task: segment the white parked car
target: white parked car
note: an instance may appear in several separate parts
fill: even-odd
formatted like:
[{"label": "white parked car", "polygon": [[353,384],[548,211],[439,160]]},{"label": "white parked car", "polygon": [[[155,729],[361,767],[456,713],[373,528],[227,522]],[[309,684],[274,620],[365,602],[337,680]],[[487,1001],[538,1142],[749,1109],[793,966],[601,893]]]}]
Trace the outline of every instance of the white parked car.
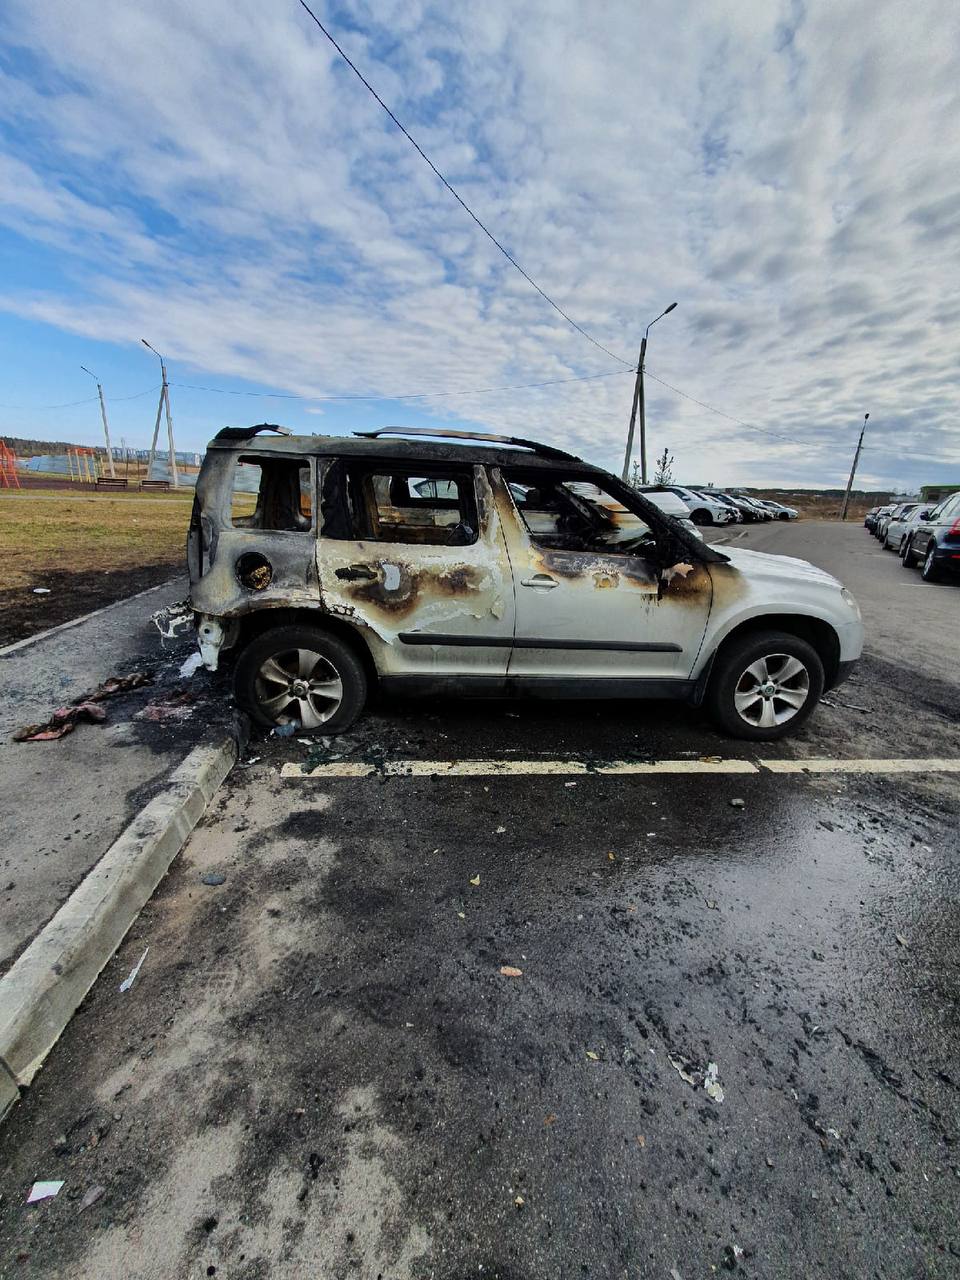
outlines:
[{"label": "white parked car", "polygon": [[670,484],[664,487],[681,499],[688,507],[692,521],[699,525],[724,525],[733,521],[735,517],[726,504],[705,496],[701,493],[682,486]]},{"label": "white parked car", "polygon": [[768,500],[756,499],[757,502],[771,512],[775,518],[785,521],[794,520],[799,518],[799,510],[777,502],[773,500]]},{"label": "white parked car", "polygon": [[[652,501],[615,477],[557,449],[526,440],[430,428],[394,428],[345,437],[260,436],[257,428],[225,428],[209,446],[199,474],[188,539],[189,600],[204,664],[214,671],[226,651],[237,654],[233,676],[239,701],[259,723],[340,733],[359,716],[371,685],[404,692],[667,699],[707,705],[726,732],[759,741],[779,738],[804,722],[824,691],[844,680],[861,654],[863,629],[856,600],[835,578],[801,559],[709,546]],[[255,509],[232,504],[237,468],[255,468],[259,481]]]},{"label": "white parked car", "polygon": [[643,494],[661,510],[667,514],[672,516],[698,538],[703,539],[703,535],[690,517],[690,510],[686,503],[675,494],[672,490],[652,485],[639,485],[636,490]]}]

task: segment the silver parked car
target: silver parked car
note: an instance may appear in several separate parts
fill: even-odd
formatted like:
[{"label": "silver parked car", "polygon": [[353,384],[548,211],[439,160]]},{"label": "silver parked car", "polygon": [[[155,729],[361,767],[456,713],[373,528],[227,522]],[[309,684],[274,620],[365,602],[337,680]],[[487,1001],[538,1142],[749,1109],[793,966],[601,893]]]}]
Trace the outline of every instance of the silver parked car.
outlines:
[{"label": "silver parked car", "polygon": [[925,511],[929,509],[925,503],[906,504],[884,519],[882,532],[878,534],[883,549],[901,552],[913,526],[918,522]]}]

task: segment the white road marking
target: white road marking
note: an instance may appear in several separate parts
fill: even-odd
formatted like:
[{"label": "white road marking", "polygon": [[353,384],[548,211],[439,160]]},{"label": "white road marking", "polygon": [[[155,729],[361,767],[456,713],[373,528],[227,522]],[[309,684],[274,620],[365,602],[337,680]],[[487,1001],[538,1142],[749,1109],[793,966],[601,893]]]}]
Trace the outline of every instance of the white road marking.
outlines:
[{"label": "white road marking", "polygon": [[851,759],[818,758],[798,759],[763,759],[752,761],[735,757],[693,760],[669,759],[649,762],[619,761],[593,765],[580,760],[390,760],[380,763],[335,761],[319,764],[312,768],[298,763],[283,764],[280,777],[291,779],[320,778],[357,778],[377,775],[395,777],[459,777],[607,775],[695,774],[700,775],[758,774],[764,771],[781,774],[849,773],[854,774],[960,773],[960,759],[935,758]]}]

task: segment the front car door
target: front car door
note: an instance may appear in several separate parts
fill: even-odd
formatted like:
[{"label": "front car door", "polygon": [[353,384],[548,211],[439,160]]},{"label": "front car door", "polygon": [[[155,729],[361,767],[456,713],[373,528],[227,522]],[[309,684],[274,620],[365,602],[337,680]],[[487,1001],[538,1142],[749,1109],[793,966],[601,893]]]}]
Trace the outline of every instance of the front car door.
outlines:
[{"label": "front car door", "polygon": [[712,577],[677,527],[637,494],[601,475],[571,466],[567,468],[513,467],[492,470],[492,483],[514,575],[517,625],[508,676],[519,679],[572,681],[568,692],[603,693],[602,682],[655,681],[670,684],[689,679],[703,639],[712,598]]},{"label": "front car door", "polygon": [[491,686],[505,676],[514,629],[514,587],[503,537],[494,508],[489,481],[483,468],[468,464],[346,457],[326,462],[321,481],[321,529],[317,550],[322,604],[326,610],[364,629],[381,678],[473,676]]}]

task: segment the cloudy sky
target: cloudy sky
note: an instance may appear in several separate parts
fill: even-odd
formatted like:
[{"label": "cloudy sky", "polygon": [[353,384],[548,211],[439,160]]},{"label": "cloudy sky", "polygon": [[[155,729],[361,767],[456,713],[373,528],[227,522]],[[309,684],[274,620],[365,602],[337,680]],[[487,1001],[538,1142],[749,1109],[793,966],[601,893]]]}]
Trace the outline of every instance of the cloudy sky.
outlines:
[{"label": "cloudy sky", "polygon": [[[538,283],[605,348],[634,363],[643,326],[673,300],[680,305],[653,329],[647,363],[650,456],[669,445],[679,477],[698,482],[816,485],[843,482],[864,411],[872,415],[859,481],[868,486],[906,486],[960,476],[958,329],[960,325],[960,8],[954,0],[712,0],[708,3],[559,0],[319,4],[315,10],[450,181]],[[266,420],[333,434],[381,423],[466,424],[545,438],[619,470],[632,391],[631,371],[567,326],[482,235],[332,49],[296,0],[5,0],[0,18],[0,406],[0,433],[97,442],[96,403],[49,409],[96,394],[81,362],[105,383],[115,437],[146,447],[152,428],[158,362],[137,341],[143,336],[168,357],[179,446],[198,448],[222,425]]]}]

